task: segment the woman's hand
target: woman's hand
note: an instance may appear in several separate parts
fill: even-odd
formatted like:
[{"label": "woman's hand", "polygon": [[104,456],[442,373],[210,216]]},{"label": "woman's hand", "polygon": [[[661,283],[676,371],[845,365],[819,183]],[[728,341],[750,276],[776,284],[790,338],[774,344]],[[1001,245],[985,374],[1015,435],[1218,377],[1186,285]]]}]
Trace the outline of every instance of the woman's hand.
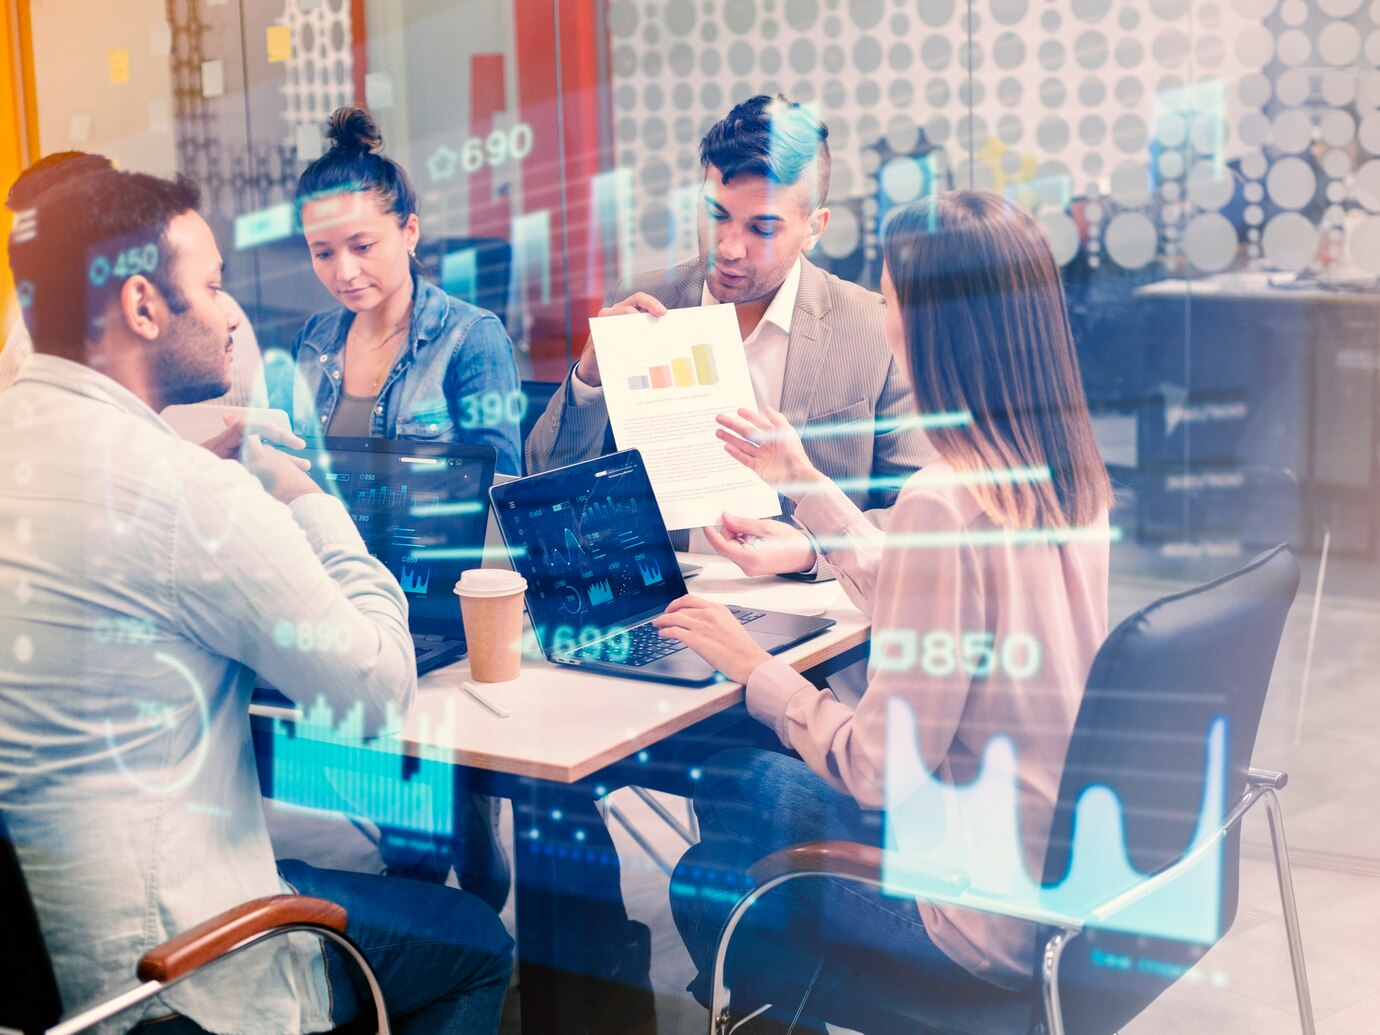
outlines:
[{"label": "woman's hand", "polygon": [[745,683],[759,665],[771,656],[755,641],[724,605],[688,595],[673,601],[664,613],[653,620],[653,624],[660,628],[662,637],[680,640],[734,682]]},{"label": "woman's hand", "polygon": [[793,499],[799,499],[815,483],[823,480],[824,476],[815,468],[805,451],[798,434],[780,412],[768,407],[763,415],[742,407],[736,414],[724,413],[715,418],[721,427],[715,434],[724,442],[726,452],[752,471],[777,491]]},{"label": "woman's hand", "polygon": [[722,530],[706,526],[704,533],[709,543],[720,555],[733,562],[748,576],[807,572],[815,565],[816,555],[812,542],[801,530],[785,522],[776,520],[743,518],[725,512],[722,516]]}]

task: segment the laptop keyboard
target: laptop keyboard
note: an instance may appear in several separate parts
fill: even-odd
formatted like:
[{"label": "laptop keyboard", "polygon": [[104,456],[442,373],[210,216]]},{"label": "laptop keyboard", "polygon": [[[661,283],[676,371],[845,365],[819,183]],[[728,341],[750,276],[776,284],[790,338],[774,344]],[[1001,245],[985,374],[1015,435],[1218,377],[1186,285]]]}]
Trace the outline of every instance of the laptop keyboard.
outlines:
[{"label": "laptop keyboard", "polygon": [[[685,649],[686,645],[678,640],[660,637],[660,629],[648,622],[590,644],[569,653],[569,657],[637,667],[643,666]],[[764,617],[765,612],[730,606],[728,611],[743,625]]]}]

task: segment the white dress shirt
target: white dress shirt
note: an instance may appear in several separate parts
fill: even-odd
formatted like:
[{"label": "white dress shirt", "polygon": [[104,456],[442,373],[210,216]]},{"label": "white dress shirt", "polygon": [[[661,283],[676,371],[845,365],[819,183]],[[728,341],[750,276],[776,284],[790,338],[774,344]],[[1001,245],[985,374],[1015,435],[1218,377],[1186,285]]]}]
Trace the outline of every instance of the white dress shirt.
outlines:
[{"label": "white dress shirt", "polygon": [[[257,779],[247,709],[255,669],[300,703],[324,698],[338,717],[358,706],[365,731],[409,706],[417,681],[404,597],[396,581],[368,552],[340,501],[323,494],[305,494],[288,506],[274,500],[242,466],[182,440],[136,396],[98,371],[53,356],[35,354],[0,400],[0,804],[13,838],[66,1007],[76,1008],[130,986],[138,957],[159,943],[235,905],[288,890],[277,873]],[[330,1027],[321,945],[314,937],[295,935],[256,948],[170,990],[144,1010],[149,1016],[175,1010],[213,1031],[238,1035],[281,1035]],[[123,1032],[140,1018],[137,1010],[108,1021],[99,1032]]]}]

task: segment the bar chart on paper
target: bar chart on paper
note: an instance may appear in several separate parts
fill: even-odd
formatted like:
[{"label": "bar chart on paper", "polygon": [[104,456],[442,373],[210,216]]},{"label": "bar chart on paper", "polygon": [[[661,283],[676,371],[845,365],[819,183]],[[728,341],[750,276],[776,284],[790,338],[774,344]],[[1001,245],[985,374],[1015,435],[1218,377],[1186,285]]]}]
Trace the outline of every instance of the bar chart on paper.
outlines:
[{"label": "bar chart on paper", "polygon": [[671,358],[668,364],[652,365],[643,372],[632,373],[628,378],[628,388],[633,391],[653,389],[684,388],[717,385],[719,378],[713,348],[709,343],[701,343],[690,346],[690,355]]}]

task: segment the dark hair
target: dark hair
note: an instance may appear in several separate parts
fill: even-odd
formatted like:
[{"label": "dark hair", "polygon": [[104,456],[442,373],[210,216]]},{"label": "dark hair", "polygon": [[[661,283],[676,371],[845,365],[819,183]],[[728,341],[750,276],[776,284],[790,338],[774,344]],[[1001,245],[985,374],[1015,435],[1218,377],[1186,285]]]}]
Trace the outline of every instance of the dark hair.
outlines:
[{"label": "dark hair", "polygon": [[171,277],[176,261],[165,235],[172,219],[198,207],[200,194],[195,183],[182,176],[172,180],[85,163],[82,173],[72,160],[26,171],[11,189],[9,202],[27,205],[29,219],[17,220],[10,242],[10,265],[24,304],[23,315],[36,351],[85,362],[85,343],[102,337],[107,310],[129,276],[143,274],[157,287],[174,313],[186,312],[187,302]]},{"label": "dark hair", "polygon": [[23,171],[10,188],[6,205],[13,213],[31,209],[41,193],[75,176],[112,171],[115,167],[107,156],[77,151],[61,151],[44,156]]},{"label": "dark hair", "polygon": [[725,118],[712,126],[700,143],[699,156],[703,168],[714,165],[727,183],[739,175],[761,176],[781,185],[794,185],[810,172],[816,177],[811,209],[824,203],[828,195],[831,163],[827,126],[801,105],[778,94],[774,97],[758,95],[736,105]]},{"label": "dark hair", "polygon": [[383,145],[382,136],[372,116],[361,106],[345,106],[336,110],[329,119],[326,134],[332,145],[323,155],[310,163],[299,178],[294,198],[299,220],[303,204],[314,199],[342,192],[374,192],[383,211],[393,214],[402,226],[417,210],[416,194],[405,171],[397,162],[378,153]]},{"label": "dark hair", "polygon": [[1113,502],[1110,482],[1093,437],[1058,268],[1043,230],[1031,215],[1002,196],[986,191],[958,191],[929,197],[895,210],[884,228],[883,255],[900,305],[916,399],[921,413],[968,412],[972,421],[928,432],[936,448],[957,470],[997,474],[971,487],[983,510],[1002,525],[1018,527],[1083,525],[1095,520]]}]

